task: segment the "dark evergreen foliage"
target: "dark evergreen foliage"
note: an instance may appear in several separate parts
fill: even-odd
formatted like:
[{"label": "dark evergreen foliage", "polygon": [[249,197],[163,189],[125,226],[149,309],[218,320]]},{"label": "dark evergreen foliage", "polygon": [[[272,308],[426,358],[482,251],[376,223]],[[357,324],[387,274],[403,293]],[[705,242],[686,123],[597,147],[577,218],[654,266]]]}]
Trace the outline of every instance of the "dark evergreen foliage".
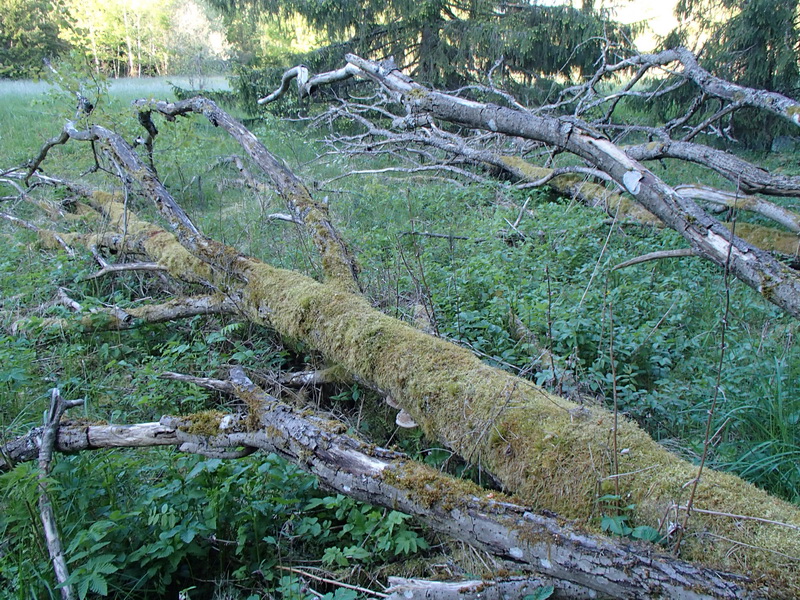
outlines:
[{"label": "dark evergreen foliage", "polygon": [[[800,24],[797,20],[799,0],[681,0],[676,9],[677,15],[700,28],[700,32],[708,36],[704,51],[706,62],[713,67],[717,76],[748,86],[792,95],[797,92],[799,76],[797,51],[800,40]],[[731,13],[730,18],[719,20],[713,18]]]},{"label": "dark evergreen foliage", "polygon": [[246,101],[277,83],[281,69],[300,62],[307,64],[312,71],[323,71],[341,67],[344,53],[349,51],[377,60],[392,56],[398,65],[418,81],[440,88],[451,89],[480,80],[499,59],[503,58],[503,67],[495,75],[506,88],[524,95],[542,79],[558,74],[579,75],[592,70],[603,48],[609,43],[612,50],[632,33],[632,28],[611,22],[588,2],[580,10],[567,6],[547,6],[488,0],[390,0],[336,0],[211,0],[232,22],[241,20],[241,15],[276,20],[294,13],[302,15],[311,27],[325,33],[329,45],[309,54],[270,60],[255,55],[245,40],[237,40],[238,32],[229,28],[230,41],[247,50],[253,72],[242,72],[241,91]]},{"label": "dark evergreen foliage", "polygon": [[[668,36],[663,45],[669,47],[686,44],[699,33],[704,41],[701,56],[701,64],[719,77],[745,86],[779,92],[797,99],[800,88],[800,70],[798,64],[798,50],[800,46],[800,24],[797,18],[800,2],[795,0],[680,0],[675,13],[681,18],[683,26]],[[740,111],[731,119],[731,134],[740,142],[752,149],[769,150],[774,137],[793,134],[793,130],[779,119],[756,111]],[[685,106],[695,91],[686,87],[671,95],[673,105]]]},{"label": "dark evergreen foliage", "polygon": [[59,38],[58,17],[50,0],[0,0],[0,78],[12,78],[29,77],[40,73],[44,67],[42,59],[53,58],[67,49],[67,44]]}]

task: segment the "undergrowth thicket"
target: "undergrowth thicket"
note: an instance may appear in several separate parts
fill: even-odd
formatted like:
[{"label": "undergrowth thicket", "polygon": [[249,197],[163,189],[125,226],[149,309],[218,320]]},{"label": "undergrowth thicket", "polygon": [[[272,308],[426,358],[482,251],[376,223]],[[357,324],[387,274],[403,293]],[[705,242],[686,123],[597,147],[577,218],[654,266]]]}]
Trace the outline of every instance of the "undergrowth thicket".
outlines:
[{"label": "undergrowth thicket", "polygon": [[[682,247],[682,239],[673,232],[614,222],[607,215],[540,190],[521,192],[504,185],[461,185],[385,177],[342,179],[315,194],[329,197],[332,213],[361,262],[369,298],[385,312],[410,321],[421,304],[443,336],[468,346],[489,362],[590,402],[607,402],[616,383],[618,406],[671,449],[692,458],[702,452],[704,428],[716,380],[724,288],[720,269],[694,258],[655,262],[611,272],[612,265],[653,250]],[[435,543],[402,514],[373,508],[317,489],[314,480],[272,455],[227,462],[182,455],[170,450],[98,452],[58,458],[50,484],[75,583],[82,596],[159,597],[186,589],[190,597],[257,598],[268,592],[287,599],[314,597],[288,567],[318,568],[353,583],[371,585],[367,571],[425,573],[407,559]],[[120,423],[153,420],[166,413],[184,413],[227,405],[227,398],[157,378],[164,370],[223,377],[228,367],[238,363],[265,381],[280,371],[320,365],[314,353],[286,349],[270,333],[236,321],[200,318],[125,332],[13,335],[11,325],[22,316],[69,316],[65,308],[50,303],[60,286],[87,308],[106,304],[128,305],[174,293],[156,280],[134,274],[88,281],[83,278],[96,269],[88,252],[70,261],[63,253],[41,253],[32,234],[0,223],[0,287],[2,294],[0,345],[0,436],[10,438],[40,423],[50,387],[58,386],[65,398],[86,398],[86,406],[68,417]],[[800,504],[800,358],[797,323],[738,282],[733,282],[720,402],[713,429],[711,466],[735,472],[778,495]],[[309,240],[296,226],[266,218],[283,209],[272,195],[256,195],[241,184],[238,174],[217,159],[242,150],[199,117],[159,125],[156,162],[163,181],[206,233],[257,257],[314,275],[321,271]],[[57,595],[39,529],[35,466],[27,463],[0,478],[0,598],[37,598]],[[42,96],[0,88],[0,154],[6,167],[24,163],[72,114],[71,101],[60,95]],[[388,409],[371,407],[362,388],[328,388],[309,399],[347,419],[352,428],[441,465],[449,456],[414,433],[396,434]],[[249,123],[253,131],[307,180],[323,180],[355,166],[342,156],[316,161],[317,149],[307,129],[268,117]],[[149,93],[147,89],[109,95],[99,81],[97,119],[131,139],[140,133],[126,101]],[[73,142],[53,150],[44,170],[74,179],[94,164],[89,146]],[[355,598],[356,591],[319,583],[327,598]],[[41,219],[35,209],[6,200],[2,208]],[[132,199],[137,212],[155,219],[146,201]],[[103,173],[86,176],[88,183],[109,185]],[[510,227],[526,199],[529,206],[515,230]],[[610,343],[612,325],[616,378],[612,377]],[[696,175],[687,169],[669,177],[693,179]],[[420,236],[425,232],[452,235],[448,238]],[[548,348],[559,361],[543,357]]]}]

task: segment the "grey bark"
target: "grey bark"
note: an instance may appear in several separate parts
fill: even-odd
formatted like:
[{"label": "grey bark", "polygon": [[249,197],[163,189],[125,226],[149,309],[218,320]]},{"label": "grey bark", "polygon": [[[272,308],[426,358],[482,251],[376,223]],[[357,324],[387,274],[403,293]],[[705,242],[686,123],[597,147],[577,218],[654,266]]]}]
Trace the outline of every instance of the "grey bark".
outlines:
[{"label": "grey bark", "polygon": [[[213,431],[194,432],[191,417],[163,417],[160,422],[131,425],[60,425],[53,448],[65,453],[106,448],[172,445],[183,451],[227,458],[244,455],[254,448],[278,454],[318,477],[324,486],[357,499],[414,514],[434,530],[478,547],[518,568],[552,578],[562,598],[642,598],[663,597],[692,599],[711,598],[758,598],[764,596],[745,587],[748,578],[705,568],[668,556],[654,546],[589,534],[572,524],[512,503],[502,497],[409,460],[406,455],[370,445],[334,431],[340,427],[329,420],[300,413],[252,384],[241,369],[233,369],[230,381],[190,378],[191,382],[237,395],[258,412],[258,429],[251,429],[252,421],[245,415],[221,415]],[[9,469],[16,462],[35,459],[41,447],[40,429],[2,446],[0,471]]]}]

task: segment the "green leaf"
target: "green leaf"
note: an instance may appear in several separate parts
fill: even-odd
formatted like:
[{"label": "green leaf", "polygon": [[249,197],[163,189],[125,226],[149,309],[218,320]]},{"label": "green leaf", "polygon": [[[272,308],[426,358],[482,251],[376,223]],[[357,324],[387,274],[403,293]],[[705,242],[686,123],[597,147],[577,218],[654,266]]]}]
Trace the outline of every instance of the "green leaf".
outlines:
[{"label": "green leaf", "polygon": [[649,526],[639,526],[634,528],[630,535],[632,538],[657,543],[661,541],[663,537],[657,529]]},{"label": "green leaf", "polygon": [[104,596],[108,595],[108,588],[106,579],[100,575],[95,574],[90,578],[90,582],[89,586],[94,593]]},{"label": "green leaf", "polygon": [[538,588],[531,594],[529,594],[523,597],[523,600],[545,600],[551,597],[554,592],[554,586],[543,586]]}]

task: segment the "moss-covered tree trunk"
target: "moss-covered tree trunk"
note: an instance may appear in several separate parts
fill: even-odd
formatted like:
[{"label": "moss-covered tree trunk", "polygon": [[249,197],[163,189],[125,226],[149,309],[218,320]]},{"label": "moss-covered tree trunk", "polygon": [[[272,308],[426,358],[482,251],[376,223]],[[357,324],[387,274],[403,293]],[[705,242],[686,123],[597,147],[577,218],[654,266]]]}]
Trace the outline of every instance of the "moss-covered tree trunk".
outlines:
[{"label": "moss-covered tree trunk", "polygon": [[[233,368],[230,381],[173,375],[169,376],[239,397],[252,409],[249,415],[225,415],[219,412],[205,412],[185,417],[164,417],[158,422],[122,426],[63,423],[59,428],[54,447],[63,453],[121,447],[178,446],[181,451],[228,459],[243,457],[258,449],[276,453],[318,477],[323,486],[363,501],[415,515],[437,532],[468,543],[514,565],[517,570],[545,575],[532,583],[529,575],[505,590],[505,594],[522,591],[524,582],[531,588],[551,584],[556,590],[554,598],[570,600],[604,597],[629,599],[653,596],[736,599],[761,597],[759,592],[746,589],[743,577],[697,566],[642,545],[634,546],[621,539],[608,539],[553,516],[536,513],[495,492],[488,492],[471,482],[443,474],[400,453],[370,445],[340,433],[346,425],[289,406],[263,392],[246,377],[241,369]],[[27,435],[0,447],[0,473],[16,462],[35,459],[42,443],[42,428],[36,428]],[[461,600],[485,598],[482,588],[462,592]]]}]

